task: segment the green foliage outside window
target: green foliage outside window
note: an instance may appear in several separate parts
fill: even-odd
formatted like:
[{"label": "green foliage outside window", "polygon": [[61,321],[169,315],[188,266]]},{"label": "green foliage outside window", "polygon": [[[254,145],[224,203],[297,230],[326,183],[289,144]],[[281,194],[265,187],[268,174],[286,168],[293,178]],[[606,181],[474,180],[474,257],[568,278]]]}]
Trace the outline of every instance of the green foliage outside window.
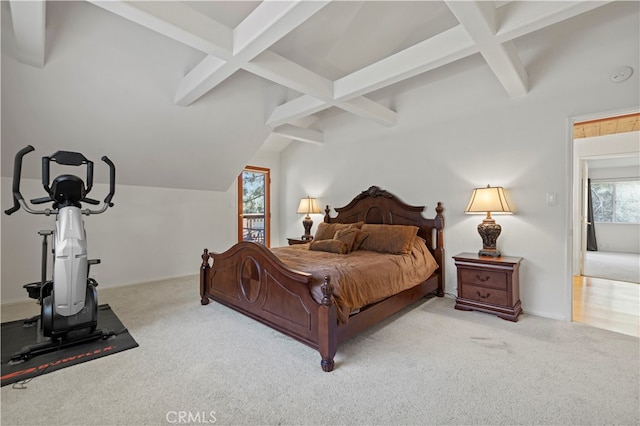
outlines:
[{"label": "green foliage outside window", "polygon": [[624,223],[640,223],[640,180],[626,181],[592,182],[591,188],[594,222]]},{"label": "green foliage outside window", "polygon": [[244,171],[242,175],[243,183],[243,214],[258,213],[265,213],[265,174],[256,172]]}]

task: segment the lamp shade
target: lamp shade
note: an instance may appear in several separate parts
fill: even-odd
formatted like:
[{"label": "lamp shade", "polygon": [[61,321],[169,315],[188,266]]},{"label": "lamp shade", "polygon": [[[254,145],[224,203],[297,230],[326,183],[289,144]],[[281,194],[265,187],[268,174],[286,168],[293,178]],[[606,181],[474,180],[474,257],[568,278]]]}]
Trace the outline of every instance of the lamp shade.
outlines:
[{"label": "lamp shade", "polygon": [[309,197],[303,197],[300,201],[297,211],[298,214],[315,214],[322,213],[320,209],[315,198]]},{"label": "lamp shade", "polygon": [[476,188],[474,189],[468,205],[465,210],[465,213],[498,213],[509,214],[513,212],[506,199],[504,189],[501,187],[492,187],[488,186],[485,188]]}]

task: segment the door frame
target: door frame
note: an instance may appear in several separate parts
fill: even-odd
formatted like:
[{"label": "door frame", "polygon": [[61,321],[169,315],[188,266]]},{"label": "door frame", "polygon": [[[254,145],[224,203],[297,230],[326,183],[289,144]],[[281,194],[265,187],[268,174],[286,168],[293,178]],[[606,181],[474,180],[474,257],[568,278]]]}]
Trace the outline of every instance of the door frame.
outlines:
[{"label": "door frame", "polygon": [[[583,225],[586,230],[586,223],[582,220],[583,212],[583,196],[582,192],[583,186],[582,181],[587,178],[586,166],[587,160],[595,158],[594,156],[582,156],[577,152],[573,135],[574,124],[578,122],[596,120],[611,117],[636,113],[640,112],[640,106],[600,112],[576,116],[568,117],[567,122],[567,145],[569,162],[567,191],[569,203],[567,214],[567,229],[569,229],[566,257],[565,286],[565,319],[573,322],[573,276],[577,273],[582,274],[582,260],[584,256],[583,243],[586,251],[586,237],[583,233]],[[606,157],[608,153],[600,153],[598,157]],[[617,155],[620,153],[614,152],[610,155]]]},{"label": "door frame", "polygon": [[243,229],[242,225],[243,213],[243,178],[242,176],[245,171],[265,173],[265,247],[270,247],[271,228],[270,223],[271,216],[270,199],[271,198],[270,191],[271,179],[270,174],[271,172],[269,168],[246,165],[238,176],[237,191],[237,236],[238,242],[243,241]]}]

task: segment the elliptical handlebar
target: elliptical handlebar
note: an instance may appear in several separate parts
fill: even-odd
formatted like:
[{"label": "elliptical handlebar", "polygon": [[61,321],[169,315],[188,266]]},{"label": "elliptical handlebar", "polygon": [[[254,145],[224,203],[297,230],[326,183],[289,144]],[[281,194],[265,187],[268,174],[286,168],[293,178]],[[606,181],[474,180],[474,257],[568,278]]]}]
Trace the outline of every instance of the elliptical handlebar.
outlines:
[{"label": "elliptical handlebar", "polygon": [[[58,209],[52,209],[36,210],[32,209],[24,199],[20,191],[20,187],[21,173],[23,157],[27,154],[35,150],[34,146],[29,145],[17,152],[14,162],[13,187],[12,185],[14,206],[9,209],[5,210],[5,214],[10,215],[22,208],[29,213],[49,215],[58,213]],[[109,192],[105,199],[102,207],[96,210],[84,209],[80,211],[86,215],[103,213],[109,207],[113,207],[112,199],[115,193],[115,165],[107,156],[103,156],[102,160],[109,166],[110,172]],[[42,178],[43,187],[49,192],[49,157],[43,157]],[[93,168],[93,163],[87,160],[87,179],[88,187],[86,192],[91,189],[93,182],[92,176]],[[86,197],[81,202],[98,205],[99,201]],[[32,203],[37,204],[43,203],[49,201],[44,198],[32,200]],[[72,165],[81,165],[71,162],[63,162],[63,164]]]},{"label": "elliptical handlebar", "polygon": [[109,167],[110,171],[109,175],[110,177],[109,192],[107,196],[105,197],[103,205],[100,209],[96,210],[85,209],[81,212],[86,215],[93,214],[99,214],[104,212],[109,207],[113,207],[114,204],[111,201],[115,193],[115,172],[116,172],[114,163],[106,156],[104,156],[101,158]]},{"label": "elliptical handlebar", "polygon": [[22,160],[25,155],[35,150],[34,146],[28,145],[17,153],[15,157],[14,163],[13,184],[12,188],[14,205],[12,208],[5,210],[6,215],[10,215],[20,209],[21,204],[25,204],[22,196],[20,192],[20,185],[22,164]]},{"label": "elliptical handlebar", "polygon": [[109,207],[113,207],[113,203],[111,203],[111,199],[112,199],[115,193],[115,172],[116,172],[114,163],[105,155],[101,159],[109,166],[110,170],[110,186],[109,193],[105,199],[104,198],[104,203],[109,205]]}]

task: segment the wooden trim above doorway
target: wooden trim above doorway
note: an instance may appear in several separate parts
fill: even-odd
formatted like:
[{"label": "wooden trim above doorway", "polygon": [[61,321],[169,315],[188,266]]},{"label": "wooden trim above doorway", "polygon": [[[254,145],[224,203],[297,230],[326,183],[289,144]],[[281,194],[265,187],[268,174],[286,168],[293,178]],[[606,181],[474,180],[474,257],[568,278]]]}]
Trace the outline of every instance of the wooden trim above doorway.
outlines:
[{"label": "wooden trim above doorway", "polygon": [[640,131],[640,113],[633,113],[624,115],[574,123],[573,132],[574,139],[592,137],[613,134]]}]

